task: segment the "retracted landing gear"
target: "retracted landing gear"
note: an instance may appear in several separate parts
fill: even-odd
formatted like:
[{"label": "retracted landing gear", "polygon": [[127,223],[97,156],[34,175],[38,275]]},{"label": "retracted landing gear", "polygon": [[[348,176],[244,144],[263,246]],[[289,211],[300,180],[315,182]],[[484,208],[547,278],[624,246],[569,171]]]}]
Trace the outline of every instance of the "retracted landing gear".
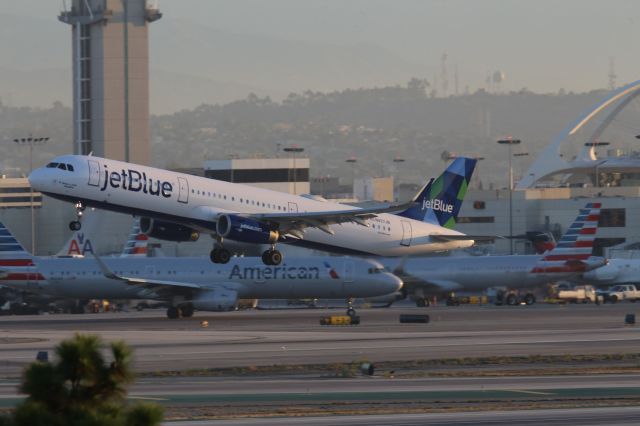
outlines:
[{"label": "retracted landing gear", "polygon": [[282,263],[283,257],[281,252],[275,249],[275,244],[270,249],[263,252],[262,256],[262,260],[265,265],[271,265],[276,266]]},{"label": "retracted landing gear", "polygon": [[81,229],[81,219],[84,211],[86,207],[81,202],[77,202],[75,205],[76,216],[76,220],[70,222],[69,225],[69,229],[73,231],[77,231]]},{"label": "retracted landing gear", "polygon": [[221,237],[216,239],[217,241],[210,253],[210,258],[211,262],[218,264],[225,264],[229,262],[231,257],[231,253],[223,247],[223,241]]}]

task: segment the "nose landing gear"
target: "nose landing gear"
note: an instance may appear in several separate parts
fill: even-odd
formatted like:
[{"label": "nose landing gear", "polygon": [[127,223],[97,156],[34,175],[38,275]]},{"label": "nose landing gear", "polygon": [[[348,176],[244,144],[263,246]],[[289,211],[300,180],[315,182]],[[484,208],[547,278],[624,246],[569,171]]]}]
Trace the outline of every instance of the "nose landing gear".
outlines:
[{"label": "nose landing gear", "polygon": [[69,225],[69,229],[73,231],[77,231],[81,229],[81,220],[83,213],[86,208],[81,202],[77,202],[75,205],[76,216],[76,220],[70,222]]}]

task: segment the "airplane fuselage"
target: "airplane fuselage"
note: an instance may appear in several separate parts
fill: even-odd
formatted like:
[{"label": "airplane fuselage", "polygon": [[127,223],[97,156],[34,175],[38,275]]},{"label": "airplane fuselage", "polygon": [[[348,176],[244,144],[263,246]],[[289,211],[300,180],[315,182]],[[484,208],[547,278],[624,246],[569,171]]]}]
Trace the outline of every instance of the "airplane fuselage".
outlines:
[{"label": "airplane fuselage", "polygon": [[[216,233],[216,220],[222,214],[269,213],[275,214],[317,212],[331,212],[353,210],[352,206],[337,203],[320,201],[305,197],[138,165],[89,156],[69,156],[57,157],[51,164],[64,164],[73,166],[73,171],[56,168],[39,168],[30,175],[30,181],[34,189],[52,197],[75,203],[80,202],[87,206],[165,220],[184,225],[201,232]],[[313,227],[305,228],[303,239],[281,236],[280,241],[334,252],[388,256],[416,255],[472,246],[473,240],[444,241],[432,239],[434,235],[463,235],[459,232],[429,223],[386,213],[381,213],[366,221],[369,227],[350,222],[328,226],[334,235]],[[435,207],[447,210],[448,206],[441,202]]]},{"label": "airplane fuselage", "polygon": [[[232,258],[228,264],[213,264],[205,257],[159,258],[103,258],[103,262],[116,275],[153,281],[197,284],[203,287],[194,293],[223,288],[236,292],[239,298],[260,299],[373,297],[392,293],[401,288],[401,281],[393,275],[382,271],[378,263],[362,259],[347,258],[305,257],[291,258],[277,266],[265,266],[259,258]],[[53,258],[41,257],[33,259],[35,266],[12,271],[10,267],[0,280],[0,284],[16,288],[58,297],[78,299],[167,299],[166,293],[159,292],[151,286],[132,284],[106,277],[95,258]],[[177,295],[186,289],[177,286],[171,290]]]},{"label": "airplane fuselage", "polygon": [[[576,269],[569,265],[556,265],[553,271],[536,271],[536,266],[540,265],[541,255],[507,255],[502,256],[435,257],[417,258],[407,259],[404,263],[403,268],[406,275],[402,275],[407,290],[412,283],[427,283],[444,290],[454,291],[463,289],[473,291],[483,290],[493,287],[505,287],[513,289],[535,287],[561,279],[573,277],[584,271]],[[388,270],[394,270],[400,263],[398,259],[378,259]],[[597,267],[604,263],[604,259],[595,258],[587,263],[587,269],[591,267]]]}]

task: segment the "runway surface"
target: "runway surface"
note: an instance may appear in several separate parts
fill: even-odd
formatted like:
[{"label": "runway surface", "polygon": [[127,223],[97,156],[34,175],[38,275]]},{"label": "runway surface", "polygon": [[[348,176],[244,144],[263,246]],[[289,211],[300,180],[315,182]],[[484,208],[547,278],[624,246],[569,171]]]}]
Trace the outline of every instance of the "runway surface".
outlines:
[{"label": "runway surface", "polygon": [[[56,344],[76,333],[97,333],[107,341],[123,339],[135,349],[135,368],[139,371],[176,370],[283,364],[306,364],[348,362],[365,359],[373,361],[545,354],[606,354],[637,353],[640,346],[640,326],[624,326],[625,314],[636,312],[636,304],[562,306],[544,305],[510,307],[476,306],[422,308],[359,309],[362,324],[357,326],[335,327],[320,326],[318,322],[321,316],[344,313],[343,311],[318,309],[200,313],[190,319],[168,320],[162,311],[73,315],[51,315],[0,317],[0,376],[15,376],[25,364],[32,361],[40,350],[52,351]],[[405,313],[428,313],[432,321],[427,324],[399,324],[398,316]],[[208,320],[208,328],[201,327],[201,320]]]},{"label": "runway surface", "polygon": [[[334,373],[246,373],[257,366],[315,364],[347,364],[364,360],[374,363],[433,359],[523,355],[638,354],[640,346],[640,327],[624,325],[625,315],[636,312],[636,304],[564,306],[545,305],[508,307],[478,306],[415,308],[408,305],[386,309],[359,309],[361,325],[337,327],[320,326],[319,319],[325,315],[343,314],[344,310],[310,309],[201,313],[190,319],[168,320],[163,310],[144,312],[0,317],[0,407],[11,407],[21,400],[17,387],[21,368],[34,360],[38,351],[47,350],[52,356],[55,345],[77,332],[99,334],[107,341],[123,339],[135,349],[135,369],[140,372],[153,372],[244,367],[245,374],[235,376],[228,372],[222,377],[186,376],[143,377],[130,389],[129,398],[159,402],[181,417],[181,410],[210,413],[219,408],[234,413],[255,409],[259,416],[272,407],[293,407],[301,413],[323,413],[323,407],[355,407],[357,412],[390,405],[397,415],[368,417],[356,416],[312,417],[304,420],[306,425],[345,424],[425,424],[459,425],[470,424],[636,424],[638,411],[599,411],[584,416],[585,411],[538,410],[505,414],[487,413],[459,413],[455,416],[428,414],[414,416],[402,411],[407,406],[428,411],[447,407],[466,411],[488,406],[495,410],[499,401],[507,407],[557,407],[557,401],[598,401],[604,404],[633,404],[640,400],[640,370],[619,374],[595,374],[529,375],[509,377],[413,377],[380,370],[372,377],[336,378]],[[399,324],[399,314],[429,314],[431,321],[426,324]],[[184,423],[189,424],[273,424],[270,418],[266,423],[255,420],[221,423]],[[292,419],[285,422],[278,419],[277,424],[299,424],[300,420]],[[515,368],[498,365],[482,368],[487,369]],[[208,327],[201,327],[202,320],[208,321]]]},{"label": "runway surface", "polygon": [[345,426],[365,425],[380,426],[386,425],[407,426],[428,425],[432,426],[501,425],[538,425],[543,424],[547,426],[584,425],[605,425],[609,426],[630,425],[637,425],[640,412],[640,407],[618,407],[613,408],[538,410],[503,411],[452,413],[422,414],[366,415],[334,417],[276,418],[262,419],[246,419],[191,422],[167,422],[166,425],[177,426],[203,426],[207,425],[228,426],[259,426],[276,424],[290,426],[326,426],[339,424]]}]

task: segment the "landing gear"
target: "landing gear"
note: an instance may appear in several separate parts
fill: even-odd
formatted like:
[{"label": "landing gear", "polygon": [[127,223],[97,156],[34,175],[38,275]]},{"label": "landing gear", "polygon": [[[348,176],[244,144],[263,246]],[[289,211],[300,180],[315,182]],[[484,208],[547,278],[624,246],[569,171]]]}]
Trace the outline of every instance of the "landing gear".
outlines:
[{"label": "landing gear", "polygon": [[348,307],[346,313],[346,315],[352,317],[352,318],[356,316],[356,311],[354,307],[353,306],[353,298],[352,300],[351,298],[347,300]]},{"label": "landing gear", "polygon": [[222,247],[215,247],[210,253],[210,259],[213,263],[224,264],[229,262],[231,257],[231,253],[226,249]]},{"label": "landing gear", "polygon": [[180,309],[178,307],[172,306],[167,309],[167,317],[170,319],[176,319],[180,317],[181,313]]},{"label": "landing gear", "polygon": [[81,220],[83,213],[86,208],[81,202],[77,202],[75,205],[76,216],[76,220],[69,223],[69,228],[73,231],[77,231],[81,229]]},{"label": "landing gear", "polygon": [[231,257],[231,253],[223,247],[223,238],[216,235],[212,236],[216,241],[213,248],[210,253],[210,258],[211,262],[218,264],[225,264],[229,262]]},{"label": "landing gear", "polygon": [[429,299],[425,298],[419,298],[415,300],[415,302],[417,307],[427,307],[431,304],[430,303]]},{"label": "landing gear", "polygon": [[182,317],[187,318],[189,318],[193,316],[194,312],[194,307],[192,303],[188,303],[178,306],[182,316]]},{"label": "landing gear", "polygon": [[270,265],[277,266],[282,262],[283,258],[281,252],[277,250],[272,245],[272,248],[263,252],[262,256],[262,260],[265,265]]}]

